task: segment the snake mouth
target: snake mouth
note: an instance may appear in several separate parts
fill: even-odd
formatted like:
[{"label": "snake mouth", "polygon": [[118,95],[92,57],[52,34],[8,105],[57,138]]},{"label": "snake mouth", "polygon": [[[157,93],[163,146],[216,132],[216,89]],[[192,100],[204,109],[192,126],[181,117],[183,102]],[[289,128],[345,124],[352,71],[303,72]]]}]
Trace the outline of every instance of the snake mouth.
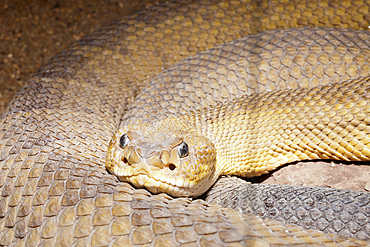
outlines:
[{"label": "snake mouth", "polygon": [[[169,193],[173,195],[179,194],[179,193],[184,191],[185,187],[179,187],[173,184],[169,183],[165,181],[159,180],[153,177],[148,176],[147,174],[140,173],[126,178],[131,183],[136,187],[141,188],[145,187],[147,189],[151,192],[155,194],[161,193],[161,192],[165,193]],[[183,193],[180,194],[183,195]]]},{"label": "snake mouth", "polygon": [[217,179],[218,175],[208,176],[207,178],[197,182],[198,181],[191,180],[180,175],[180,176],[173,175],[173,176],[164,174],[163,172],[159,170],[148,172],[142,169],[134,171],[133,172],[134,168],[131,167],[115,172],[115,174],[119,179],[121,181],[128,182],[137,188],[145,188],[153,194],[166,193],[172,196],[177,197],[197,197],[203,194],[213,183]]},{"label": "snake mouth", "polygon": [[118,176],[121,181],[129,182],[137,188],[145,188],[151,192],[155,194],[164,193],[170,194],[175,197],[184,196],[190,196],[194,193],[190,193],[191,189],[190,183],[187,183],[187,186],[181,185],[182,179],[177,178],[177,179],[172,178],[170,182],[169,181],[165,181],[159,178],[151,176],[143,171],[138,172],[127,176]]},{"label": "snake mouth", "polygon": [[164,173],[160,169],[152,171],[151,169],[143,164],[137,164],[136,167],[131,166],[124,168],[120,168],[116,166],[113,172],[121,181],[129,182],[137,188],[146,188],[151,192],[155,194],[162,193],[166,193],[170,194],[174,196],[192,196],[193,187],[197,187],[195,181],[191,181],[190,179],[187,179],[180,175],[169,175]]}]

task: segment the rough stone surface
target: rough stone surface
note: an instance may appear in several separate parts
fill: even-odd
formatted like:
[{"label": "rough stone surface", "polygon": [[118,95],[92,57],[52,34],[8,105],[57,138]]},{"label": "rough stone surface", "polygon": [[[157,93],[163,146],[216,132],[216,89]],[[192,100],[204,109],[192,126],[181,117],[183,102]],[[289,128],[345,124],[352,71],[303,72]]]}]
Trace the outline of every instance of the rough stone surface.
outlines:
[{"label": "rough stone surface", "polygon": [[263,182],[261,183],[272,184],[277,184],[296,185],[321,187],[344,189],[359,191],[370,191],[370,184],[369,180],[370,174],[370,167],[368,162],[355,164],[348,163],[348,164],[337,162],[314,162],[308,161],[306,162],[300,162],[292,164],[287,164],[271,174],[270,176],[266,176],[262,178]]}]

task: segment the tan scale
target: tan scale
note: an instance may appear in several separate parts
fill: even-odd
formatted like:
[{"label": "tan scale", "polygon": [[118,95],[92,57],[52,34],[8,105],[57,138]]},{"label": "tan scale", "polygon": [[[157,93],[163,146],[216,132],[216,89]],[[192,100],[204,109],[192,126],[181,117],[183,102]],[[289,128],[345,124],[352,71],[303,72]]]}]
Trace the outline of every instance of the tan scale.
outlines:
[{"label": "tan scale", "polygon": [[[358,29],[369,29],[369,1],[363,1],[262,1],[234,0],[213,1],[209,0],[199,1],[185,0],[152,7],[141,12],[117,21],[86,37],[52,59],[35,73],[13,100],[2,116],[0,123],[0,246],[154,246],[205,245],[211,243],[215,245],[259,245],[263,246],[307,244],[367,246],[368,242],[355,239],[347,239],[314,231],[307,231],[292,225],[282,225],[274,221],[264,221],[253,215],[246,215],[200,200],[173,198],[164,194],[154,195],[143,189],[137,189],[108,173],[104,165],[109,140],[119,128],[124,113],[144,86],[161,72],[180,60],[205,50],[263,30],[303,26],[319,26]],[[168,111],[187,113],[188,107],[195,108],[211,105],[243,94],[277,88],[268,78],[276,81],[278,76],[288,81],[282,84],[294,88],[299,84],[296,77],[305,77],[303,68],[292,73],[287,68],[276,73],[271,68],[279,67],[275,61],[280,60],[282,65],[293,63],[290,53],[274,59],[273,66],[259,72],[260,44],[269,43],[270,32],[261,37],[251,37],[249,45],[254,47],[248,59],[228,63],[226,56],[211,62],[208,69],[196,69],[203,65],[194,60],[194,64],[182,63],[183,71],[181,77],[200,76],[195,86],[186,83],[183,88],[159,88],[159,83],[147,92],[147,101],[138,103],[137,107],[153,114],[152,106],[162,114],[168,114],[161,107],[168,103]],[[352,59],[358,75],[368,72],[366,47],[352,47],[352,43],[364,43],[367,39],[356,39],[368,33],[335,31],[341,33],[354,33],[354,37],[348,36],[348,52],[356,57]],[[312,82],[302,79],[302,86],[315,85],[328,78],[321,67],[312,67]],[[333,64],[326,73],[333,75],[334,62],[330,58],[338,45],[318,44],[329,56],[321,59]],[[353,66],[333,76],[335,82],[352,76],[355,70]],[[264,53],[264,67],[275,55],[272,50]],[[307,55],[293,44],[280,51],[295,51]],[[169,82],[176,71],[171,70],[163,74]],[[239,78],[250,74],[249,86]],[[210,78],[209,86],[199,86],[204,78]],[[204,54],[216,58],[225,52],[220,50],[213,54]],[[161,102],[156,96],[167,91]],[[229,86],[228,80],[235,81],[238,77],[237,84]],[[227,45],[224,49],[233,51],[233,46]],[[238,66],[245,69],[235,70]]]}]

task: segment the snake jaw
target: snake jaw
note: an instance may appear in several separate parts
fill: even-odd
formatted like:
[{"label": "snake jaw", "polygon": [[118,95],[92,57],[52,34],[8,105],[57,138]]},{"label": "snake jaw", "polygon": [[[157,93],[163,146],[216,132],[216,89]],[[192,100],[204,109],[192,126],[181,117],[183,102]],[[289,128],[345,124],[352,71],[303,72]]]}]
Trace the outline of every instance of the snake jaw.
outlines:
[{"label": "snake jaw", "polygon": [[[122,181],[129,182],[138,188],[146,188],[151,192],[156,194],[161,192],[173,195],[174,196],[192,196],[195,194],[192,192],[196,186],[196,181],[187,179],[182,175],[178,173],[175,175],[170,175],[167,168],[164,171],[165,165],[158,167],[152,164],[143,158],[137,163],[129,166],[124,167],[122,160],[126,157],[122,152],[121,157],[120,165],[116,166],[113,173]],[[180,163],[175,166],[179,167]],[[173,160],[170,156],[170,161]]]}]

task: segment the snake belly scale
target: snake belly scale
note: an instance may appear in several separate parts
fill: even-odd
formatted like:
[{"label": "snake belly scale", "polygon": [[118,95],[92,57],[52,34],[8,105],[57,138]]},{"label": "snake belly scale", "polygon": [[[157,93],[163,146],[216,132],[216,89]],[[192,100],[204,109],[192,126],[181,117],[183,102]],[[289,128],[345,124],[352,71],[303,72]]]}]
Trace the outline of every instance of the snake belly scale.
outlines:
[{"label": "snake belly scale", "polygon": [[[328,235],[315,231],[306,231],[293,225],[282,225],[276,221],[262,220],[257,216],[245,214],[200,200],[185,198],[174,199],[164,194],[154,195],[143,189],[136,189],[128,183],[121,182],[113,175],[108,173],[104,165],[109,141],[121,124],[122,118],[135,97],[152,78],[182,59],[218,45],[264,30],[271,29],[304,26],[318,26],[365,29],[369,26],[368,15],[369,3],[360,1],[324,2],[231,1],[174,1],[147,9],[134,15],[115,22],[86,37],[52,59],[35,73],[13,100],[1,118],[0,185],[1,189],[0,208],[0,245],[5,246],[191,246],[255,245],[268,246],[310,245],[365,246],[367,242],[354,239],[344,239],[335,235]],[[358,69],[348,67],[349,71],[359,75],[366,70],[366,56],[358,55],[360,63]],[[220,89],[220,96],[229,99],[231,95],[238,96],[239,91],[232,89],[227,96],[226,92]],[[177,145],[181,140],[168,140],[171,145]],[[175,96],[173,106],[177,109]],[[198,89],[195,94],[203,93]]]}]

